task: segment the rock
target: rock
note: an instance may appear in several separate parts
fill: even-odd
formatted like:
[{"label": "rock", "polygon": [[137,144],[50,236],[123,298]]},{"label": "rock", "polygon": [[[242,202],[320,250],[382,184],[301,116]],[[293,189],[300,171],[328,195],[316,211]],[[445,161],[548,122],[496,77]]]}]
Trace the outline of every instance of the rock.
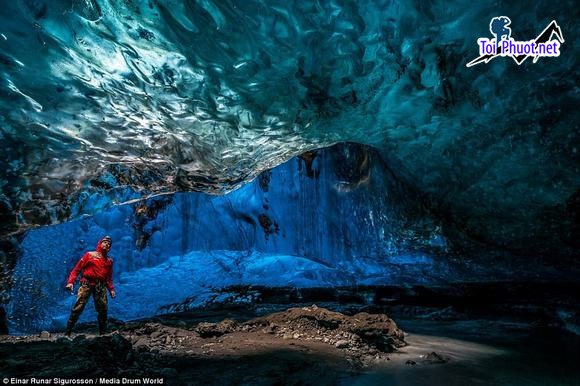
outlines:
[{"label": "rock", "polygon": [[111,349],[116,357],[123,361],[125,361],[129,354],[132,350],[132,345],[128,340],[118,333],[115,333],[110,336],[111,344]]},{"label": "rock", "polygon": [[348,341],[344,340],[340,340],[336,342],[335,345],[338,348],[346,348],[350,345]]},{"label": "rock", "polygon": [[73,341],[75,344],[79,344],[83,343],[86,339],[86,336],[84,335],[77,335],[73,340]]},{"label": "rock", "polygon": [[148,346],[148,342],[146,338],[139,338],[136,343],[135,341],[134,347],[137,349],[141,349],[144,348]]},{"label": "rock", "polygon": [[449,358],[445,358],[435,352],[432,352],[422,357],[424,361],[430,363],[434,364],[441,363],[445,363],[449,361]]},{"label": "rock", "polygon": [[127,364],[131,364],[135,362],[135,354],[133,350],[132,350],[127,354],[126,359]]},{"label": "rock", "polygon": [[39,335],[40,338],[43,339],[49,339],[51,335],[50,334],[48,331],[42,331]]},{"label": "rock", "polygon": [[274,324],[278,326],[285,326],[278,329],[279,333],[284,333],[286,328],[294,333],[298,332],[301,338],[308,339],[316,339],[323,335],[323,342],[332,344],[343,339],[357,345],[363,344],[385,352],[392,352],[397,348],[405,346],[404,334],[388,316],[383,314],[376,314],[360,313],[353,316],[349,316],[313,305],[312,307],[291,308],[283,312],[276,313],[249,321],[244,325],[257,326],[262,326]]},{"label": "rock", "polygon": [[217,337],[221,336],[225,334],[233,332],[237,330],[238,326],[237,322],[227,319],[221,322],[217,323],[199,323],[195,330],[202,338]]}]

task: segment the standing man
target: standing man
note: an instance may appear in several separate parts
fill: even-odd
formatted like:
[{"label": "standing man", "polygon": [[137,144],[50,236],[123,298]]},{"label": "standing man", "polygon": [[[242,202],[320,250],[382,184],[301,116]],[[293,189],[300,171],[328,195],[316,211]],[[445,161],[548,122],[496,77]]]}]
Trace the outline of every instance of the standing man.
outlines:
[{"label": "standing man", "polygon": [[87,252],[79,261],[70,274],[67,282],[66,289],[72,292],[74,283],[78,275],[82,272],[82,277],[80,281],[81,286],[78,290],[76,302],[71,311],[66,330],[66,335],[70,336],[73,328],[85,307],[92,293],[95,307],[98,314],[98,326],[100,336],[106,332],[107,322],[107,288],[112,298],[116,296],[112,280],[112,276],[113,260],[107,255],[112,245],[112,239],[107,235],[98,242],[96,251]]}]

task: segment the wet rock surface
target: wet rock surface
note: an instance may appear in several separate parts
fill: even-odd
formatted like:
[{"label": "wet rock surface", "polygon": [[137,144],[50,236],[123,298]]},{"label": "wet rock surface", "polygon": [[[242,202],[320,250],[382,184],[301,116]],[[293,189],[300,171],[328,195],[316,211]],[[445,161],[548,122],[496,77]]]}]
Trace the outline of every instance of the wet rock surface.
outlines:
[{"label": "wet rock surface", "polygon": [[273,334],[286,339],[299,339],[320,341],[333,345],[338,348],[348,349],[359,357],[365,354],[374,355],[378,353],[391,352],[406,345],[404,341],[404,334],[389,317],[383,314],[369,314],[365,312],[349,316],[340,313],[327,310],[314,305],[310,307],[292,308],[286,311],[274,314],[248,322],[243,326],[263,327],[265,332]]},{"label": "wet rock surface", "polygon": [[226,319],[216,323],[193,321],[156,318],[162,322],[142,321],[125,323],[112,320],[110,326],[118,330],[104,336],[93,336],[91,326],[79,326],[79,332],[69,339],[58,333],[43,332],[32,336],[5,336],[0,339],[0,356],[7,359],[0,367],[0,375],[14,377],[105,377],[161,377],[169,384],[220,384],[258,384],[307,384],[313,375],[318,375],[322,385],[335,385],[340,378],[358,373],[371,364],[389,359],[386,354],[406,345],[403,333],[387,315],[361,313],[349,316],[312,305],[308,307],[294,308],[241,323],[231,319]]},{"label": "wet rock surface", "polygon": [[[117,320],[109,320],[110,334],[95,336],[95,324],[79,325],[70,339],[57,332],[24,336],[0,336],[0,378],[75,378],[95,380],[95,384],[113,384],[114,380],[157,379],[168,385],[371,385],[439,386],[481,384],[507,385],[520,384],[523,378],[531,386],[575,384],[580,375],[577,364],[580,357],[578,337],[565,331],[521,323],[482,319],[440,320],[397,318],[397,325],[384,314],[355,313],[351,316],[309,304],[254,318],[244,309],[199,310],[195,312],[161,315],[145,320],[124,323]],[[364,334],[370,332],[376,336],[384,336],[379,342],[389,342],[389,347],[377,347],[376,341],[364,339]],[[404,341],[398,324],[405,330]]]},{"label": "wet rock surface", "polygon": [[227,319],[219,323],[201,323],[194,329],[202,338],[217,337],[236,331],[239,325],[234,321],[229,319]]}]

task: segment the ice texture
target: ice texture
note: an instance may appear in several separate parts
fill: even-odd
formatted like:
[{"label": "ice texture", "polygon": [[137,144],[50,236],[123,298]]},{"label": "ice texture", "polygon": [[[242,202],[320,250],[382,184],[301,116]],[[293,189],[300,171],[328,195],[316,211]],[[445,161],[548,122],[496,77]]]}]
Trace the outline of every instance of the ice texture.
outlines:
[{"label": "ice texture", "polygon": [[[20,332],[63,328],[75,297],[69,296],[64,287],[69,272],[85,251],[94,249],[99,238],[107,234],[113,238],[114,280],[118,297],[110,302],[112,317],[125,320],[145,317],[172,310],[172,305],[186,302],[188,307],[201,306],[216,299],[223,288],[242,285],[318,287],[436,283],[450,278],[449,265],[442,256],[447,253],[447,244],[440,224],[425,212],[408,186],[395,180],[372,149],[352,144],[345,144],[298,157],[259,176],[256,180],[226,195],[211,195],[203,193],[183,193],[172,196],[162,196],[129,205],[120,205],[74,221],[30,231],[21,242],[22,253],[12,273],[8,314],[12,330]],[[88,196],[85,206],[100,205],[101,196]],[[89,303],[82,320],[95,319],[93,307]]]},{"label": "ice texture", "polygon": [[[432,199],[441,218],[469,235],[470,242],[516,250],[520,253],[569,254],[579,246],[576,238],[580,208],[580,136],[578,128],[578,54],[574,43],[578,37],[578,8],[574,2],[386,1],[229,1],[20,0],[3,3],[0,12],[0,139],[3,143],[0,200],[2,234],[74,218],[85,190],[104,193],[103,208],[127,198],[125,191],[110,193],[113,188],[131,186],[137,195],[188,190],[222,193],[237,188],[266,170],[304,152],[345,140],[375,146],[392,172]],[[518,66],[510,58],[500,58],[468,69],[465,64],[478,55],[477,38],[490,36],[489,21],[500,14],[511,17],[512,37],[523,40],[533,39],[554,19],[562,29],[565,41],[559,57],[529,60]]]},{"label": "ice texture", "polygon": [[[500,250],[509,255],[537,257],[576,269],[580,247],[580,133],[578,125],[578,8],[574,2],[454,1],[235,1],[16,0],[3,2],[0,14],[0,186],[1,297],[12,286],[8,279],[20,263],[43,269],[42,256],[55,252],[70,265],[81,250],[92,247],[100,230],[112,232],[129,218],[132,231],[116,231],[116,246],[135,255],[122,261],[147,267],[162,264],[168,256],[183,256],[196,248],[241,250],[253,245],[262,253],[318,258],[322,262],[357,255],[353,262],[364,262],[364,239],[382,240],[374,256],[403,254],[406,248],[433,248],[473,256]],[[310,151],[341,142],[356,142],[376,148],[381,170],[367,198],[337,200],[331,192],[314,201],[312,193],[303,199],[319,203],[321,209],[303,212],[302,223],[285,239],[286,224],[305,208],[296,196],[268,194],[272,209],[259,208],[266,194],[257,187],[265,171],[299,154],[305,169],[312,161]],[[565,37],[560,57],[526,61],[521,65],[506,57],[468,68],[466,64],[478,55],[477,38],[490,36],[489,21],[498,15],[511,17],[512,37],[522,41],[534,38],[554,19]],[[20,254],[6,240],[24,240],[23,230],[72,220],[54,240],[75,240],[73,253],[51,250]],[[235,191],[240,202],[221,196],[171,196],[162,194],[189,190],[218,194]],[[183,226],[163,239],[155,212]],[[226,237],[227,247],[201,235],[209,228],[209,220]],[[210,219],[192,220],[191,211],[199,207]],[[365,212],[351,225],[340,228],[358,210]],[[353,183],[337,183],[336,192],[352,189]],[[332,162],[338,169],[346,160],[339,157]],[[298,175],[288,175],[284,183],[291,185]],[[400,189],[380,189],[387,183]],[[499,267],[514,264],[504,258]],[[193,235],[178,236],[191,228]],[[501,272],[515,272],[517,265]],[[272,192],[283,187],[271,184]]]}]

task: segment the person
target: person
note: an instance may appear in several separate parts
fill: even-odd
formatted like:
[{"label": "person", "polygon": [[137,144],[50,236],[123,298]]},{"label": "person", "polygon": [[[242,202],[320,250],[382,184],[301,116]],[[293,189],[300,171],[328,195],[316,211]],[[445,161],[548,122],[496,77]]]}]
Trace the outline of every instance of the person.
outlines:
[{"label": "person", "polygon": [[112,279],[113,260],[108,254],[112,245],[112,240],[109,236],[105,236],[98,242],[96,250],[85,253],[72,270],[67,280],[66,289],[72,292],[77,276],[82,273],[82,275],[76,301],[71,311],[66,330],[66,335],[70,337],[73,328],[84,309],[92,293],[94,303],[98,316],[98,327],[100,335],[106,333],[108,305],[107,289],[110,293],[111,298],[115,298],[116,295]]}]

